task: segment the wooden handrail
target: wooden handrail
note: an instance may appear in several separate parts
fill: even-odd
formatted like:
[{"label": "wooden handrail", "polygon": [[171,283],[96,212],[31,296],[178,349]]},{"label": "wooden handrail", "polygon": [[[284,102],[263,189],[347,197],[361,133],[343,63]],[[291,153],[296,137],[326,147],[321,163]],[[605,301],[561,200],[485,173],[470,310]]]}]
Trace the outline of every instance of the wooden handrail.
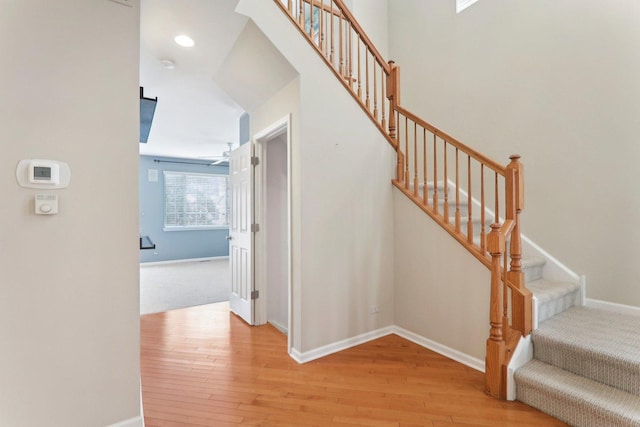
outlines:
[{"label": "wooden handrail", "polygon": [[[341,0],[299,0],[293,1],[273,0],[305,38],[310,45],[314,47],[326,64],[378,128],[385,139],[397,150],[397,141],[389,135],[387,127],[385,102],[389,103],[386,97],[385,82],[389,75],[390,68],[364,31]],[[319,10],[320,18],[312,23],[318,25],[317,33],[311,23],[307,32],[303,5]],[[354,85],[356,79],[353,72],[353,66],[357,67],[355,74],[358,84]],[[354,41],[350,34],[357,34],[357,41]],[[381,71],[384,77],[376,75],[376,71]],[[383,90],[376,90],[379,84]],[[362,68],[367,69],[364,74]],[[378,115],[382,110],[382,117]]]},{"label": "wooden handrail", "polygon": [[395,110],[410,120],[419,124],[433,134],[465,153],[469,155],[476,160],[482,163],[501,175],[504,176],[505,174],[506,167],[485,156],[434,126],[399,105],[398,105]]},{"label": "wooden handrail", "polygon": [[[491,271],[490,331],[486,349],[486,392],[492,396],[502,399],[506,398],[506,367],[517,339],[530,333],[532,326],[532,294],[525,286],[521,263],[522,253],[520,215],[524,207],[524,171],[519,155],[510,156],[511,162],[505,166],[491,159],[434,126],[401,106],[400,69],[394,62],[385,60],[342,0],[274,0],[298,28],[396,151],[397,155],[396,179],[392,183],[459,242]],[[486,216],[492,214],[489,208],[494,208],[491,232],[486,232]],[[455,179],[455,198],[449,198],[451,179]],[[309,9],[309,28],[306,27],[305,9]],[[474,212],[479,212],[480,218],[474,217]],[[479,219],[480,227],[473,226]],[[449,218],[451,211],[456,216]],[[460,155],[463,159],[461,168]]]}]

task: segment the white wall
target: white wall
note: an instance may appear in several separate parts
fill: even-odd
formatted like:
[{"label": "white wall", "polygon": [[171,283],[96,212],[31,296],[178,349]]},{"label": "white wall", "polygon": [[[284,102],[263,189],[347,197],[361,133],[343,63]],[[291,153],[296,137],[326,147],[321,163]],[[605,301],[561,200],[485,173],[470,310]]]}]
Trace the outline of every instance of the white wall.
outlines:
[{"label": "white wall", "polygon": [[289,281],[288,264],[289,245],[288,236],[288,197],[287,188],[288,184],[287,167],[287,138],[285,133],[265,143],[266,153],[266,208],[267,226],[265,230],[267,241],[266,251],[267,263],[266,269],[267,291],[267,321],[275,325],[281,330],[288,328],[288,287]]},{"label": "white wall", "polygon": [[634,225],[640,213],[640,195],[638,191],[640,146],[637,142],[640,131],[640,82],[638,78],[640,37],[640,3],[633,0],[598,1],[594,0],[523,0],[504,2],[484,0],[456,16],[454,2],[435,0],[395,0],[389,3],[391,55],[402,68],[402,99],[403,105],[469,145],[505,164],[510,153],[521,153],[526,170],[526,206],[522,218],[525,234],[576,272],[587,276],[587,297],[640,306],[640,272],[634,262],[640,255],[640,229]]},{"label": "white wall", "polygon": [[389,43],[388,4],[388,0],[352,0],[352,4],[348,6],[357,20],[380,53],[387,61],[393,59],[389,57]]},{"label": "white wall", "polygon": [[[291,138],[290,142],[291,170],[291,179],[294,183],[300,181],[300,162],[299,158],[300,146],[300,87],[299,78],[296,78],[287,85],[259,108],[249,112],[251,118],[250,125],[250,133],[251,137],[269,127],[286,116],[290,114]],[[292,269],[291,273],[293,287],[291,297],[293,301],[293,312],[291,322],[291,328],[288,332],[292,338],[292,346],[298,349],[302,339],[301,318],[301,267],[301,252],[300,248],[301,230],[300,212],[301,196],[301,185],[292,185],[291,215],[292,239],[291,251],[292,255]],[[256,253],[255,262],[257,266],[262,262],[259,258],[260,254]]]},{"label": "white wall", "polygon": [[279,53],[277,49],[252,21],[248,21],[226,58],[214,77],[216,81],[245,111],[250,111],[258,108],[276,94],[298,74],[291,66]]},{"label": "white wall", "polygon": [[[139,9],[107,1],[41,1],[19,2],[3,0],[0,5],[0,50],[4,59],[0,74],[0,193],[4,197],[0,206],[0,373],[0,426],[35,426],[72,427],[103,426],[137,417],[140,413],[139,394],[139,309],[137,216]],[[38,191],[19,187],[14,174],[19,159],[50,158],[68,162],[72,171],[70,188],[56,191]],[[55,192],[59,197],[60,213],[54,216],[34,216],[34,194]]]},{"label": "white wall", "polygon": [[399,190],[394,189],[395,274],[395,325],[484,362],[486,340],[489,333],[490,272],[446,231],[429,217]]},{"label": "white wall", "polygon": [[[306,352],[337,341],[382,328],[393,324],[393,205],[391,185],[394,169],[394,152],[340,83],[280,10],[272,3],[259,0],[240,0],[237,10],[249,15],[299,73],[299,139],[294,144],[294,198],[299,196],[298,213],[294,203],[294,216],[301,222],[294,225],[294,240],[299,240],[299,247],[294,247],[294,314],[294,327],[298,321],[301,329],[294,332],[294,347],[297,351]],[[369,307],[379,305],[379,314],[369,314]]]}]

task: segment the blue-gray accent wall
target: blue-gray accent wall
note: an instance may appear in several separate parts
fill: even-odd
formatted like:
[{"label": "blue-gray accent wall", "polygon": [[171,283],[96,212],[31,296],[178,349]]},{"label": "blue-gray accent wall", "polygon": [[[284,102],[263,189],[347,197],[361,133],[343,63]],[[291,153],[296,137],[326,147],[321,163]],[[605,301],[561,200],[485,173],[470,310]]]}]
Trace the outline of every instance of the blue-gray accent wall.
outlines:
[{"label": "blue-gray accent wall", "polygon": [[240,145],[244,144],[250,140],[250,118],[249,114],[245,112],[239,118],[239,143]]},{"label": "blue-gray accent wall", "polygon": [[[170,171],[204,173],[228,175],[228,165],[209,166],[205,161],[200,165],[177,163],[154,162],[157,160],[201,163],[196,160],[190,160],[151,156],[140,156],[139,184],[140,210],[140,234],[149,236],[157,248],[140,250],[140,263],[224,256],[228,256],[228,243],[226,239],[229,229],[177,231],[163,231],[164,219],[164,171]],[[149,170],[157,170],[157,182],[149,182]]]}]

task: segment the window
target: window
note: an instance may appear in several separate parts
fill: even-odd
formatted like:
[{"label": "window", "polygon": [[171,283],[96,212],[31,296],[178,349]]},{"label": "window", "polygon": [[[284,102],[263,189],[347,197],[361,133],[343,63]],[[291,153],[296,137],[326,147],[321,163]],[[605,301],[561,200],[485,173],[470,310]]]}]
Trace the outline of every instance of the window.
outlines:
[{"label": "window", "polygon": [[227,191],[228,177],[224,175],[202,174],[164,171],[164,205],[165,209],[164,226],[164,231],[221,228],[228,228],[228,214]]},{"label": "window", "polygon": [[461,12],[478,1],[479,0],[456,0],[456,13],[460,13]]}]

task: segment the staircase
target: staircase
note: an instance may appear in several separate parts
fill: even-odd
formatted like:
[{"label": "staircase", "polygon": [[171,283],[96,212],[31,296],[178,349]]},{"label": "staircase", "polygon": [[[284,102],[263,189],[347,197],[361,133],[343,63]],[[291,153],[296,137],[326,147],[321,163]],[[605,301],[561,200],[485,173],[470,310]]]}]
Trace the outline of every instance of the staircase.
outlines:
[{"label": "staircase", "polygon": [[[534,359],[518,370],[515,375],[517,399],[574,426],[640,426],[640,317],[578,306],[573,306],[542,322],[537,330],[532,333]],[[568,299],[563,295],[548,300],[558,302],[551,307],[559,309]]]},{"label": "staircase", "polygon": [[[574,282],[559,282],[545,278],[545,258],[534,253],[523,253],[523,248],[519,217],[524,208],[524,168],[516,154],[506,166],[491,160],[405,109],[400,102],[400,68],[392,61],[386,62],[341,0],[274,0],[323,60],[397,153],[397,177],[392,183],[491,271],[490,331],[486,351],[486,391],[490,396],[506,399],[511,356],[532,342],[534,358],[516,371],[517,398],[550,414],[575,425],[640,425],[640,376],[638,330],[638,318],[606,313],[582,307],[580,284]],[[623,349],[621,354],[611,352],[613,348]]]},{"label": "staircase", "polygon": [[[538,327],[531,334],[534,358],[515,372],[516,399],[575,426],[640,426],[640,317],[590,308],[581,306],[581,287],[574,281],[556,281],[545,279],[544,274],[546,260],[540,256],[524,253],[521,260],[526,286],[534,295],[535,317]],[[439,194],[445,194],[444,182],[428,182],[427,187],[427,198],[432,200],[435,190]],[[461,216],[465,217],[469,211],[466,202],[459,205]],[[471,221],[478,226],[473,229],[481,230],[480,219],[474,216]],[[424,198],[424,185],[418,185],[418,196]],[[439,212],[444,211],[444,199],[439,198]],[[480,234],[476,232],[472,240],[479,242]],[[454,189],[449,185],[446,192],[455,193]],[[449,202],[449,212],[454,208],[453,203]]]}]

